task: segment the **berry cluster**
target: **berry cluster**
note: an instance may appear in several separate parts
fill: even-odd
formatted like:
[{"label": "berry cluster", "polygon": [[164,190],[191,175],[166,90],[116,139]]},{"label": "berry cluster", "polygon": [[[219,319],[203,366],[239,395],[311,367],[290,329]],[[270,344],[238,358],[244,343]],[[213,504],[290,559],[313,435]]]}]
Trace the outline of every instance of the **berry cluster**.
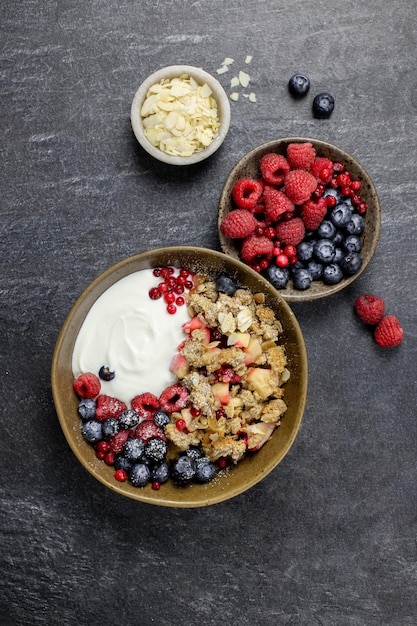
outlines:
[{"label": "berry cluster", "polygon": [[353,179],[342,163],[318,156],[312,143],[289,143],[285,156],[273,153],[265,154],[259,161],[260,178],[256,179],[245,177],[238,180],[232,188],[233,209],[223,218],[220,227],[224,236],[234,239],[238,244],[241,259],[258,272],[263,272],[276,288],[284,289],[291,277],[295,289],[305,290],[310,286],[313,280],[321,280],[327,284],[337,284],[343,277],[355,274],[362,266],[361,249],[361,236],[364,230],[367,207],[360,194],[361,182]]},{"label": "berry cluster", "polygon": [[395,347],[401,344],[403,340],[403,329],[397,317],[393,315],[385,315],[385,303],[383,299],[372,294],[366,294],[357,297],[354,303],[354,310],[361,321],[368,325],[373,327],[373,335],[376,342],[380,347],[387,348]]},{"label": "berry cluster", "polygon": [[168,314],[175,314],[178,306],[183,306],[185,303],[184,292],[193,288],[193,278],[191,273],[185,268],[180,268],[178,275],[175,275],[175,271],[173,267],[165,267],[161,268],[155,268],[153,271],[154,276],[163,280],[156,286],[151,288],[149,292],[149,297],[154,300],[162,298],[165,301]]},{"label": "berry cluster", "polygon": [[[215,464],[197,448],[191,448],[171,462],[168,461],[168,444],[165,428],[171,421],[170,414],[183,408],[188,405],[188,391],[179,384],[174,384],[163,391],[159,398],[150,393],[144,393],[133,398],[130,409],[120,400],[100,393],[101,384],[99,378],[91,372],[80,375],[74,382],[73,387],[79,398],[78,413],[82,421],[82,437],[95,448],[96,457],[115,469],[114,478],[120,482],[129,481],[134,487],[143,487],[151,482],[152,489],[156,490],[171,477],[177,485],[183,486],[193,481],[205,483],[213,479],[218,468],[224,468],[223,462]],[[177,420],[176,425],[179,430],[186,430],[185,420]]]}]

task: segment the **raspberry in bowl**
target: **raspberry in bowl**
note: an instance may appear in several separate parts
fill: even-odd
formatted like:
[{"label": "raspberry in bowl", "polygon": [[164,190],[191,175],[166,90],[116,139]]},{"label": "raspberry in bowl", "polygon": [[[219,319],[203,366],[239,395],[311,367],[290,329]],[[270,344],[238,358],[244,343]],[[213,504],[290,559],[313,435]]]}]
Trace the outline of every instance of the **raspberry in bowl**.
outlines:
[{"label": "raspberry in bowl", "polygon": [[[220,252],[195,247],[174,247],[147,251],[124,260],[103,273],[86,289],[70,311],[57,341],[52,366],[52,390],[58,417],[65,436],[76,457],[97,480],[117,493],[146,503],[175,507],[199,507],[221,502],[244,492],[272,471],[291,448],[301,423],[307,391],[307,361],[303,338],[298,323],[286,302],[267,281],[242,263]],[[139,305],[124,296],[136,292]]]},{"label": "raspberry in bowl", "polygon": [[340,148],[324,141],[310,138],[290,137],[268,142],[253,149],[241,158],[227,177],[220,196],[218,212],[218,231],[222,251],[241,260],[266,277],[287,301],[308,301],[328,296],[351,284],[367,267],[377,247],[380,232],[381,214],[377,192],[369,175],[356,159]]}]

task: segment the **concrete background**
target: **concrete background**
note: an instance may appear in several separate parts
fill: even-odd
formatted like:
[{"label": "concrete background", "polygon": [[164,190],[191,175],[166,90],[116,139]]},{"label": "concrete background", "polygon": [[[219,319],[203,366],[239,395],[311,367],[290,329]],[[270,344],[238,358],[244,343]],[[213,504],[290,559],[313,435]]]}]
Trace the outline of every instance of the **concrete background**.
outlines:
[{"label": "concrete background", "polygon": [[[89,626],[142,625],[311,626],[411,626],[417,622],[416,579],[416,313],[417,147],[416,7],[414,1],[272,1],[167,0],[148,3],[130,0],[2,0],[1,9],[0,93],[1,97],[0,384],[2,402],[0,448],[0,623],[5,626],[52,624]],[[252,147],[275,138],[295,135],[327,139],[354,155],[373,177],[382,205],[382,232],[376,255],[364,274],[349,288],[331,298],[293,307],[305,335],[310,369],[308,402],[299,436],[285,460],[256,487],[230,501],[206,509],[176,510],[154,507],[121,498],[94,480],[77,462],[60,429],[51,397],[50,368],[56,337],[72,304],[92,279],[115,262],[144,249],[181,243],[217,248],[216,206],[224,179],[237,160]],[[195,64],[214,74],[226,56],[236,61],[219,79],[228,92],[230,77],[241,68],[249,72],[257,103],[241,97],[232,107],[231,129],[223,146],[210,161],[193,168],[177,169],[157,163],[143,152],[133,136],[129,117],[131,100],[140,82],[152,71],[171,64]],[[405,330],[404,343],[396,350],[381,351],[352,312],[355,297],[371,291],[385,298],[388,312],[398,316]],[[334,94],[337,106],[330,120],[315,120],[310,112],[313,95],[324,90]],[[287,81],[295,71],[305,71],[313,83],[308,98],[296,103],[288,94]],[[251,65],[244,65],[245,55],[253,55]]]}]

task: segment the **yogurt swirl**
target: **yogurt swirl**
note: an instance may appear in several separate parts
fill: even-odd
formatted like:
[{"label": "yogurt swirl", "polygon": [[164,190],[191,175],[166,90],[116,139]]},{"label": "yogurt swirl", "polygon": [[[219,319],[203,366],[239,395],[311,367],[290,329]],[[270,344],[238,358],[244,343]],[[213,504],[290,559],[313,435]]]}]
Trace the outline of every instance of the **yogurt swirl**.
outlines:
[{"label": "yogurt swirl", "polygon": [[108,366],[116,375],[111,381],[102,381],[101,393],[118,398],[129,406],[132,399],[140,393],[149,392],[159,397],[163,390],[175,382],[176,377],[170,370],[171,359],[186,336],[181,326],[190,319],[185,306],[179,307],[174,315],[169,315],[162,300],[152,300],[148,294],[150,288],[155,286],[155,277],[151,268],[135,272],[121,279],[104,292],[91,307],[80,329],[75,344],[72,359],[72,370],[75,378],[86,372],[98,373],[102,366]]}]

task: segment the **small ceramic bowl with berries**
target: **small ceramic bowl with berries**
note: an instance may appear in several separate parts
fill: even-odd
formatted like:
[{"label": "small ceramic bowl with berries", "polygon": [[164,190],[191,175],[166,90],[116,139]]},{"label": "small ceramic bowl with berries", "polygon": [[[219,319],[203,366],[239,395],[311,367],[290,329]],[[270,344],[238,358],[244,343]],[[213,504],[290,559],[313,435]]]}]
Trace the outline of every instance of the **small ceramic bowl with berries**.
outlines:
[{"label": "small ceramic bowl with berries", "polygon": [[230,123],[230,105],[227,95],[218,80],[202,69],[187,65],[173,65],[156,71],[146,78],[136,91],[131,107],[131,122],[134,134],[142,147],[152,156],[158,160],[171,165],[191,165],[201,162],[214,154],[222,144],[228,132]]},{"label": "small ceramic bowl with berries", "polygon": [[287,301],[298,302],[322,298],[340,291],[362,274],[373,257],[380,236],[381,214],[377,192],[370,176],[355,158],[340,148],[322,140],[298,137],[289,137],[268,142],[253,149],[241,158],[231,171],[223,187],[219,201],[218,228],[221,247],[224,252],[242,261],[267,278]]},{"label": "small ceramic bowl with berries", "polygon": [[169,507],[201,507],[224,501],[241,494],[263,479],[282,461],[294,442],[302,420],[307,390],[307,360],[304,340],[298,323],[288,304],[268,281],[239,260],[214,250],[181,246],[150,250],[126,259],[107,270],[89,285],[73,306],[58,337],[52,364],[52,391],[58,418],[65,436],[75,456],[95,479],[115,492],[139,501]]}]

